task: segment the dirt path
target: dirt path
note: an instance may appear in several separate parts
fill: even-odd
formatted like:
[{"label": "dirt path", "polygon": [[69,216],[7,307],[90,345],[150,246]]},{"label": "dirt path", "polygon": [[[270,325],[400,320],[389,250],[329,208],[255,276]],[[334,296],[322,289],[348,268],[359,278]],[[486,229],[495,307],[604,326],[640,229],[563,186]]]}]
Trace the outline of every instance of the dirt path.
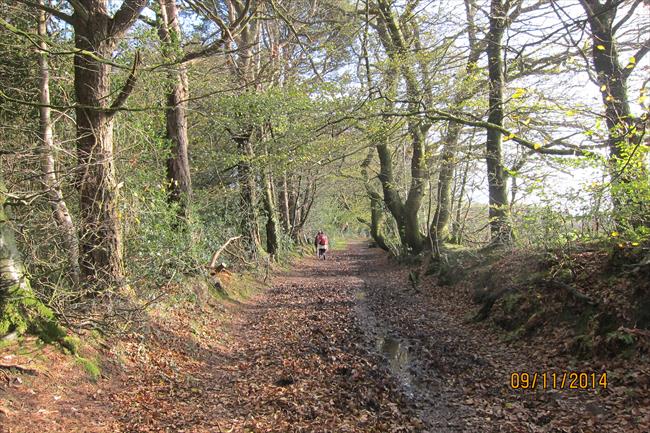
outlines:
[{"label": "dirt path", "polygon": [[[599,365],[593,362],[579,362],[566,357],[555,357],[517,342],[504,343],[503,335],[482,325],[468,324],[465,319],[476,307],[432,284],[424,284],[422,290],[415,290],[408,285],[408,269],[398,266],[385,253],[360,242],[351,245],[346,251],[334,252],[328,261],[305,260],[291,272],[277,278],[272,289],[241,315],[236,340],[243,344],[237,355],[243,368],[232,389],[237,396],[248,396],[240,400],[235,431],[312,432],[539,432],[647,432],[649,423],[647,408],[649,394],[644,396],[640,378],[628,380],[636,389],[624,385],[625,365]],[[594,372],[604,368],[617,383],[610,383],[609,389],[573,390],[512,390],[509,385],[512,372],[575,371]]]},{"label": "dirt path", "polygon": [[418,292],[408,285],[408,269],[396,265],[386,254],[359,241],[344,251],[334,251],[325,262],[308,257],[274,279],[271,289],[244,303],[232,302],[226,307],[208,302],[158,313],[145,337],[134,335],[102,355],[114,364],[95,387],[80,380],[69,367],[61,377],[51,369],[50,383],[28,380],[7,387],[9,404],[0,409],[0,432],[75,432],[282,433],[305,432],[395,433],[402,432],[442,433],[465,432],[615,432],[628,433],[648,431],[648,397],[631,396],[629,388],[612,386],[605,391],[552,390],[532,392],[512,391],[508,385],[511,372],[558,369],[593,370],[603,366],[560,363],[566,361],[539,356],[503,342],[498,334],[483,326],[463,322],[471,306],[449,290],[428,284]]},{"label": "dirt path", "polygon": [[123,384],[125,391],[114,393],[113,403],[122,421],[122,430],[132,432],[158,431],[181,432],[405,432],[422,431],[422,423],[380,354],[368,349],[368,340],[363,328],[364,322],[357,314],[357,295],[366,288],[363,272],[375,267],[376,256],[358,244],[346,251],[336,251],[326,262],[307,257],[291,271],[274,278],[273,287],[255,299],[238,305],[231,318],[231,328],[224,340],[210,347],[192,347],[187,336],[181,337],[170,328],[158,332],[156,356],[147,356],[151,369],[140,377],[127,378]]},{"label": "dirt path", "polygon": [[[504,333],[491,328],[488,323],[469,323],[467,318],[473,316],[478,307],[470,301],[470,295],[457,288],[441,287],[426,279],[417,290],[409,286],[409,269],[398,266],[384,254],[357,244],[350,250],[357,264],[358,276],[364,280],[365,288],[357,303],[357,310],[369,344],[382,352],[391,369],[392,376],[397,378],[427,432],[499,432],[650,433],[650,381],[648,365],[631,365],[624,360],[582,361],[572,358],[570,350],[556,350],[570,341],[559,335],[550,345],[544,342],[532,343],[525,339],[506,341]],[[549,376],[546,390],[539,383],[535,390],[512,389],[509,384],[513,372],[548,373],[564,371],[583,372],[608,372],[608,388],[572,389],[554,389]],[[557,388],[561,387],[559,378]]]}]

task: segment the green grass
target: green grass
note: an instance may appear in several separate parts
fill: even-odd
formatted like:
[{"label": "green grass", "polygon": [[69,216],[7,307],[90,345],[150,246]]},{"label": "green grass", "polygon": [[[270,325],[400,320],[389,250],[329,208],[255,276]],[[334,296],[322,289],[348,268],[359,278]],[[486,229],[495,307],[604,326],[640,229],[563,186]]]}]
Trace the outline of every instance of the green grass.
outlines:
[{"label": "green grass", "polygon": [[335,250],[345,250],[349,245],[350,238],[341,237],[337,237],[332,240],[332,249]]},{"label": "green grass", "polygon": [[88,375],[92,382],[96,382],[101,376],[101,369],[97,360],[93,359],[85,358],[80,356],[76,356],[75,362],[82,367]]}]

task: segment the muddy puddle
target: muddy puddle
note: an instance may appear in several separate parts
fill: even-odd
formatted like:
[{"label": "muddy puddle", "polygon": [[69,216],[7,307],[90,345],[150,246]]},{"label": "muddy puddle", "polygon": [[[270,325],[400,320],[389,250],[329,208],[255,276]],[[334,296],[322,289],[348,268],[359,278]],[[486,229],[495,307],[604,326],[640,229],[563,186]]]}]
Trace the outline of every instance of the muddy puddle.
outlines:
[{"label": "muddy puddle", "polygon": [[408,366],[409,354],[408,346],[403,342],[393,337],[385,336],[377,339],[377,348],[388,360],[392,370],[401,370]]},{"label": "muddy puddle", "polygon": [[417,366],[413,361],[410,355],[410,347],[408,342],[392,334],[378,322],[375,316],[369,308],[366,301],[366,293],[362,290],[357,290],[354,294],[356,301],[356,308],[358,316],[369,341],[374,341],[374,350],[383,356],[386,360],[389,368],[395,378],[397,378],[404,392],[410,397],[416,397],[418,393],[416,388],[417,386],[417,380],[414,374],[417,370]]},{"label": "muddy puddle", "polygon": [[409,353],[409,347],[407,343],[397,338],[388,335],[376,336],[376,350],[384,356],[388,362],[389,367],[394,376],[398,379],[405,393],[410,397],[414,397],[416,391],[414,387],[416,379],[412,373],[414,366],[411,365]]},{"label": "muddy puddle", "polygon": [[401,337],[384,323],[375,315],[370,307],[365,280],[362,289],[358,289],[354,293],[356,313],[367,340],[369,348],[384,357],[392,376],[396,379],[404,395],[412,401],[419,418],[425,427],[420,432],[425,433],[448,433],[462,431],[462,427],[458,429],[452,427],[460,422],[456,417],[457,413],[448,406],[447,397],[442,395],[445,391],[440,388],[439,373],[431,368],[430,363],[423,363],[417,342]]}]

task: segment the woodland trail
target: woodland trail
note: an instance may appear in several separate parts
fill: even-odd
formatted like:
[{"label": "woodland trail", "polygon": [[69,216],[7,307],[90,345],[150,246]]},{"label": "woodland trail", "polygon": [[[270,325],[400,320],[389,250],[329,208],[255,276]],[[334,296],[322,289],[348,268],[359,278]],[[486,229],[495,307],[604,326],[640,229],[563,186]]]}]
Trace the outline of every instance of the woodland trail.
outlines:
[{"label": "woodland trail", "polygon": [[[154,317],[145,337],[134,335],[109,354],[120,366],[104,365],[106,376],[95,385],[71,382],[74,368],[52,368],[48,384],[29,379],[7,387],[9,404],[0,413],[0,433],[56,432],[111,433],[121,432],[236,433],[340,433],[571,432],[644,432],[648,422],[642,399],[632,399],[626,387],[609,387],[606,392],[571,390],[521,391],[508,388],[512,371],[577,370],[598,369],[597,365],[577,364],[566,358],[546,358],[538,352],[522,350],[521,345],[507,343],[487,326],[465,323],[474,307],[449,288],[424,283],[419,291],[408,285],[409,268],[398,265],[383,252],[356,241],[344,251],[333,251],[325,262],[309,256],[275,277],[269,289],[244,302],[196,304],[194,311],[171,309]],[[52,354],[53,359],[63,362],[62,355]]]},{"label": "woodland trail", "polygon": [[[400,388],[399,382],[391,376],[388,365],[380,354],[369,349],[367,337],[357,308],[359,293],[366,288],[365,276],[378,270],[379,255],[357,243],[345,251],[336,251],[324,262],[312,257],[301,260],[292,271],[283,273],[274,279],[272,288],[246,303],[240,303],[232,314],[227,339],[216,346],[178,354],[178,341],[160,342],[170,351],[150,360],[157,364],[147,383],[130,383],[130,390],[114,395],[114,412],[121,414],[121,430],[132,432],[158,431],[185,432],[398,432],[424,431],[412,403]],[[182,379],[182,371],[193,371],[190,378]],[[145,404],[133,405],[134,400]]]},{"label": "woodland trail", "polygon": [[[503,343],[502,336],[485,326],[465,323],[475,307],[446,288],[431,285],[415,291],[408,282],[409,269],[399,265],[380,249],[369,249],[365,242],[355,242],[344,251],[333,251],[325,262],[309,256],[275,278],[270,289],[232,311],[231,328],[225,341],[203,351],[198,366],[182,367],[187,357],[181,356],[174,367],[167,364],[175,355],[161,357],[159,366],[174,378],[180,393],[168,398],[173,385],[146,391],[144,400],[150,402],[149,409],[128,404],[144,398],[127,398],[121,409],[124,432],[314,432],[446,433],[451,432],[643,432],[646,420],[639,416],[639,405],[600,391],[561,390],[527,391],[509,389],[511,372],[572,369],[595,370],[598,366],[573,364],[567,359],[545,359],[539,352],[523,350],[521,345]],[[195,371],[188,379],[177,373],[187,370]]]}]

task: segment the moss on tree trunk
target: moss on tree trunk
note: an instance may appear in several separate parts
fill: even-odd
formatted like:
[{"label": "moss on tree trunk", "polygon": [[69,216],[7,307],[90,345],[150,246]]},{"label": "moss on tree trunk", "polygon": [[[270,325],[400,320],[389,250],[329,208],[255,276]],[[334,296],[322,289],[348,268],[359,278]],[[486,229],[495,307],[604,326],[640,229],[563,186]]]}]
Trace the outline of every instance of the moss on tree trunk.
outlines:
[{"label": "moss on tree trunk", "polygon": [[0,180],[0,336],[13,332],[22,333],[29,332],[37,335],[47,342],[62,341],[65,336],[65,332],[57,323],[52,311],[39,300],[33,292],[15,241],[14,231],[8,214],[7,203],[7,191],[2,180]]}]

